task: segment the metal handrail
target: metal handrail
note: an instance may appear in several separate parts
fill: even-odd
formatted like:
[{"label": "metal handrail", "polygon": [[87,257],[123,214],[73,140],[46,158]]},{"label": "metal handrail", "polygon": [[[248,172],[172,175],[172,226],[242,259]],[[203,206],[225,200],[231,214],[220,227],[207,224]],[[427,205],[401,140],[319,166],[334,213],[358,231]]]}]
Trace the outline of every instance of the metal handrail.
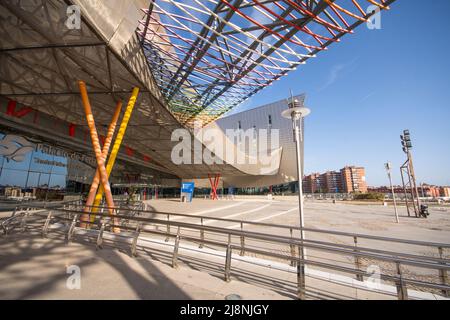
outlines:
[{"label": "metal handrail", "polygon": [[[408,254],[362,247],[358,247],[358,252],[354,251],[354,247],[346,245],[326,242],[322,241],[304,239],[303,241],[285,236],[275,235],[271,235],[259,232],[249,231],[233,230],[220,227],[206,226],[184,222],[170,221],[153,218],[137,217],[132,217],[118,214],[112,217],[107,213],[98,213],[97,216],[119,219],[125,219],[138,222],[146,222],[154,224],[169,225],[186,229],[200,230],[229,235],[238,236],[242,236],[255,239],[286,244],[302,245],[308,248],[334,252],[341,250],[339,253],[345,253],[361,257],[378,259],[384,261],[395,262],[399,261],[405,264],[409,264],[419,267],[439,267],[436,269],[446,269],[450,270],[450,260],[431,257]],[[421,259],[435,261],[441,264],[437,266],[428,262],[422,264],[400,257],[405,256],[418,260]],[[59,209],[60,212],[79,214],[83,214],[85,212],[67,209]],[[376,255],[382,253],[390,253],[395,257],[390,259],[386,256]],[[125,227],[122,225],[118,225],[110,224],[110,227]],[[148,229],[141,227],[142,232]],[[90,224],[97,225],[95,222]],[[368,251],[368,254],[363,253]],[[334,248],[326,247],[330,246]]]},{"label": "metal handrail", "polygon": [[[242,223],[246,225],[250,225],[270,227],[291,230],[304,231],[336,235],[348,237],[382,241],[393,242],[422,246],[435,247],[450,248],[450,244],[413,240],[378,236],[338,231],[321,229],[293,226],[277,224],[273,224],[240,220],[236,219],[230,219],[213,217],[201,215],[192,215],[179,213],[175,213],[147,210],[136,210],[134,211],[145,213],[150,213],[162,215],[166,215],[179,216],[189,218],[208,220],[214,220],[224,222]],[[95,208],[109,209],[109,207],[103,206],[99,206]],[[93,208],[95,206],[88,206]]]},{"label": "metal handrail", "polygon": [[[299,263],[340,271],[353,274],[369,277],[374,275],[364,271],[322,262],[295,257],[294,259]],[[404,282],[409,284],[441,290],[449,290],[450,286],[434,283],[421,281],[412,279],[402,278]],[[292,260],[292,258],[284,255],[252,248],[248,248],[247,251],[258,254],[286,260],[287,259]],[[204,243],[209,245],[222,247],[226,247],[230,246],[234,249],[240,249],[240,246],[231,244],[231,245],[221,242],[210,240],[205,240]],[[380,274],[380,277],[384,280],[393,282],[400,281],[401,278],[389,275]],[[198,238],[177,234],[169,234],[172,238],[178,237],[190,241],[198,241]],[[167,233],[155,230],[141,229],[147,233],[167,236]],[[132,227],[122,226],[122,228],[131,231],[136,229]],[[111,229],[117,225],[110,224]],[[397,259],[395,262],[403,262]],[[450,269],[448,265],[445,269]]]},{"label": "metal handrail", "polygon": [[[399,298],[407,298],[407,289],[405,284],[409,284],[441,290],[446,294],[450,292],[450,288],[447,284],[447,272],[450,268],[449,260],[441,258],[436,258],[396,252],[360,247],[354,247],[346,245],[314,240],[299,240],[291,237],[275,235],[251,231],[237,230],[211,226],[153,218],[132,216],[119,214],[112,216],[107,213],[95,213],[101,218],[103,229],[106,223],[111,229],[116,227],[136,233],[132,252],[135,252],[137,240],[140,233],[146,233],[162,235],[169,237],[176,237],[178,242],[182,239],[196,242],[207,243],[227,248],[227,260],[225,269],[229,271],[229,252],[234,249],[243,249],[243,241],[240,245],[235,245],[230,242],[231,236],[270,242],[281,245],[309,248],[315,250],[330,252],[341,255],[354,257],[355,262],[360,258],[374,259],[397,264],[399,276],[384,275],[380,278],[393,282],[397,285]],[[274,258],[280,258],[297,264],[321,266],[329,269],[346,272],[355,275],[360,279],[364,276],[372,276],[359,269],[359,263],[355,264],[357,269],[328,264],[322,262],[305,259],[303,260],[298,257],[275,253],[268,250],[261,250],[246,246],[245,251],[257,253]],[[442,284],[427,282],[404,278],[401,274],[400,265],[406,265],[429,269],[438,270]],[[83,210],[63,209],[53,209],[54,213],[70,214],[68,218],[53,214],[53,218],[60,219],[73,222],[69,232],[73,232],[78,218],[85,213]],[[170,226],[178,228],[200,231],[200,238],[192,236],[170,233]],[[228,236],[228,243],[203,239],[205,231]],[[148,225],[167,225],[167,232],[145,228]],[[116,225],[114,221],[123,220],[134,221],[138,226]],[[87,223],[100,226],[97,222]],[[177,247],[173,254],[179,254]],[[385,242],[391,238],[383,238]],[[437,244],[442,248],[444,244]],[[142,212],[150,212],[143,210],[138,210]],[[228,274],[225,279],[230,279]],[[159,212],[152,213],[167,214]],[[174,214],[179,215],[187,216],[182,214]],[[71,214],[74,218],[70,219]]]}]

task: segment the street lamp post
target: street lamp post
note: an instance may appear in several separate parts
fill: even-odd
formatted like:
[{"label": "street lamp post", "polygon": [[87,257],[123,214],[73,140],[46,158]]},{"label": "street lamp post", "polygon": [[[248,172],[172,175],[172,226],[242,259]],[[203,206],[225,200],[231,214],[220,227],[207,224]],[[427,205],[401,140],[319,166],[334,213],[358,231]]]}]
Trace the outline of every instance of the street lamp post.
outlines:
[{"label": "street lamp post", "polygon": [[390,162],[386,162],[385,166],[388,176],[390,183],[391,191],[393,196],[394,208],[395,212],[396,222],[399,223],[399,219],[398,214],[396,202],[395,191],[392,183],[391,170],[392,166]]},{"label": "street lamp post", "polygon": [[299,214],[300,226],[300,236],[301,244],[299,247],[300,262],[297,266],[298,294],[300,299],[305,299],[305,265],[303,262],[306,258],[306,251],[303,246],[303,240],[305,239],[304,228],[303,200],[302,181],[302,166],[301,143],[303,140],[302,131],[301,129],[303,118],[309,114],[310,110],[307,108],[302,106],[300,102],[293,98],[291,93],[291,100],[288,104],[289,109],[282,111],[282,116],[292,120],[294,135],[294,139],[296,144],[298,187]]}]

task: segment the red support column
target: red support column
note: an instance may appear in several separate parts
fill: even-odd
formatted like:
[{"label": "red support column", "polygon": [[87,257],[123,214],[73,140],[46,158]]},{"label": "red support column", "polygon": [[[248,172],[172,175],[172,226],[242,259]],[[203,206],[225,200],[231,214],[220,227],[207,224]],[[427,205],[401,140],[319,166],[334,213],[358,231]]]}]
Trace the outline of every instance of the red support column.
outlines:
[{"label": "red support column", "polygon": [[214,200],[218,200],[217,189],[217,188],[219,184],[220,178],[220,174],[215,174],[214,177],[214,182],[211,178],[211,176],[212,175],[208,174],[208,178],[210,182],[211,188],[211,199]]}]

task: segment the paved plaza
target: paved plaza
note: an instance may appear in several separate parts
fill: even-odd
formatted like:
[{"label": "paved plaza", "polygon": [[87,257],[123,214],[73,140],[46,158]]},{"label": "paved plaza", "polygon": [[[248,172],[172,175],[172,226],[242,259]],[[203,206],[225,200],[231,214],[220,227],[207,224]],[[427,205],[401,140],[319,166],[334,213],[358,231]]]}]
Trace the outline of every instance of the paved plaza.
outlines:
[{"label": "paved plaza", "polygon": [[[82,236],[83,232],[79,231],[70,245],[65,244],[63,233],[56,230],[49,233],[48,239],[42,239],[39,232],[30,232],[0,237],[0,299],[224,299],[229,294],[238,294],[244,299],[297,299],[295,268],[282,261],[270,261],[256,255],[247,255],[243,257],[233,253],[231,282],[224,282],[224,252],[208,246],[202,249],[190,242],[181,242],[180,247],[179,267],[174,270],[171,265],[171,253],[173,249],[173,239],[167,242],[161,238],[145,235],[138,242],[138,257],[132,259],[127,246],[116,248],[107,245],[101,250],[96,250],[94,242]],[[400,224],[394,223],[393,208],[380,205],[356,205],[340,202],[336,203],[316,201],[307,201],[305,205],[306,227],[313,228],[444,243],[450,243],[450,211],[444,207],[431,208],[429,219],[407,218],[405,207],[400,209]],[[150,200],[146,202],[147,210],[186,214],[190,215],[171,218],[181,222],[199,223],[199,217],[211,217],[296,226],[298,222],[298,211],[296,198],[283,198],[270,201],[263,199],[237,199],[216,201],[196,199],[191,203],[181,203],[175,199]],[[396,299],[395,287],[386,287],[391,294],[370,291],[363,284],[345,275],[318,268],[307,268],[307,299]],[[389,248],[383,247],[383,243],[366,240],[361,242],[364,246],[401,252],[406,251],[422,255],[438,255],[432,249],[401,244],[389,244]],[[67,266],[78,265],[81,271],[81,289],[67,289]],[[308,257],[341,265],[353,264],[352,260],[318,252],[308,251]],[[346,244],[352,244],[352,238],[307,232],[306,237],[310,239]],[[240,223],[209,220],[204,218],[203,224],[231,229],[240,229]],[[286,235],[286,230],[261,226],[244,226],[250,231]],[[410,298],[439,299],[439,295],[410,290]],[[419,280],[432,276],[413,269]],[[162,218],[161,214],[146,213],[151,216]],[[272,248],[283,252],[287,248]],[[248,246],[258,245],[249,241]]]}]

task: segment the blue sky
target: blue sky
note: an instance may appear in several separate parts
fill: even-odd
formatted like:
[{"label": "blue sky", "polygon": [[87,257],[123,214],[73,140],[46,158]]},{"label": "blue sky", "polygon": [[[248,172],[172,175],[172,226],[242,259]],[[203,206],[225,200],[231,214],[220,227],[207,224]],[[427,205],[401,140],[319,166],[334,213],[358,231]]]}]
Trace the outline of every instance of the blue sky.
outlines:
[{"label": "blue sky", "polygon": [[260,92],[234,111],[241,111],[285,98],[289,95],[289,87],[296,94],[306,92],[306,103],[313,111],[306,121],[305,154],[305,172],[319,172],[341,168],[349,163],[366,167],[367,184],[374,186],[388,184],[383,164],[389,160],[395,168],[393,172],[394,183],[400,184],[399,166],[404,162],[405,156],[401,149],[399,136],[404,129],[410,129],[413,142],[413,154],[418,182],[450,186],[450,35],[450,21],[447,16],[450,11],[450,0],[423,1],[419,0],[397,0],[391,10],[382,14],[382,30],[370,30],[364,25],[360,26],[353,35],[344,36],[341,43],[332,45],[327,52],[322,53],[273,85]]}]

